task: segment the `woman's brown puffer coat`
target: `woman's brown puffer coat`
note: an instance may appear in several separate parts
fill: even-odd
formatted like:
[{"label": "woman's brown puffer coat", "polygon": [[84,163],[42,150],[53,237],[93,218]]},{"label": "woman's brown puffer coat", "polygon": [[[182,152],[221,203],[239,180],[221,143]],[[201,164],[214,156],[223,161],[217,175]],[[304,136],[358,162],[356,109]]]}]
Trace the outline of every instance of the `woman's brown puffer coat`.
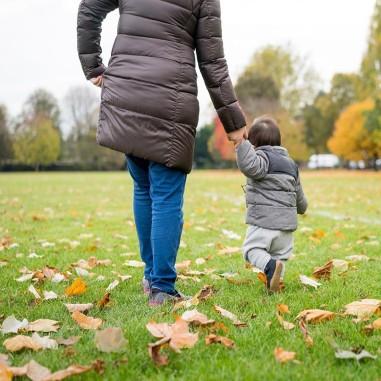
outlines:
[{"label": "woman's brown puffer coat", "polygon": [[[199,114],[194,50],[196,50],[199,66],[217,112],[227,132],[231,132],[245,126],[246,122],[235,95],[224,55],[221,27],[219,0],[82,0],[79,7],[78,20],[78,50],[81,63],[87,80],[103,74],[104,78],[97,140],[100,145],[125,153],[190,172],[192,165],[195,135]],[[102,63],[100,42],[101,24],[108,13],[119,7],[120,16],[117,36],[113,47],[111,59],[107,68]]]}]

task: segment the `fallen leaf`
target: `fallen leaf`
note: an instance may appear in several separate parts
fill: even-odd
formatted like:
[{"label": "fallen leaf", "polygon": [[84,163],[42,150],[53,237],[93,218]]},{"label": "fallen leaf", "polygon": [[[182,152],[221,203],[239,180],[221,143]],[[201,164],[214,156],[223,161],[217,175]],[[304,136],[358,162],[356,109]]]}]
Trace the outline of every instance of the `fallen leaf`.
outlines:
[{"label": "fallen leaf", "polygon": [[101,309],[105,308],[110,302],[110,294],[108,291],[97,304],[97,306]]},{"label": "fallen leaf", "polygon": [[58,344],[56,340],[52,339],[48,336],[40,337],[37,332],[33,333],[31,338],[43,348],[41,349],[56,349],[58,348]]},{"label": "fallen leaf", "polygon": [[12,333],[18,333],[18,331],[22,329],[26,329],[29,323],[25,318],[21,321],[17,320],[14,315],[11,315],[4,320],[2,324],[1,331],[3,334]]},{"label": "fallen leaf", "polygon": [[109,292],[116,288],[119,284],[120,283],[119,280],[114,280],[113,282],[109,284],[110,285],[106,288],[106,292]]},{"label": "fallen leaf", "polygon": [[29,292],[32,293],[36,300],[37,299],[41,299],[41,296],[40,295],[33,285],[30,285],[28,289]]},{"label": "fallen leaf", "polygon": [[68,296],[73,296],[80,295],[86,292],[87,287],[85,282],[80,278],[77,278],[70,286],[65,289],[65,294]]},{"label": "fallen leaf", "polygon": [[331,320],[335,317],[335,313],[329,311],[317,309],[308,309],[310,310],[305,310],[299,313],[297,317],[296,318],[297,320],[302,319],[304,319],[306,323],[319,323],[324,321]]},{"label": "fallen leaf", "polygon": [[44,381],[60,381],[66,378],[86,372],[91,370],[92,366],[71,365],[67,368],[63,370],[61,370],[51,374],[50,376],[44,379]]},{"label": "fallen leaf", "polygon": [[331,276],[333,268],[333,260],[329,261],[324,265],[315,269],[313,273],[313,277],[317,279],[325,279],[329,280]]},{"label": "fallen leaf", "polygon": [[184,348],[191,348],[197,343],[198,339],[198,333],[190,333],[188,323],[181,319],[182,318],[177,318],[175,323],[171,325],[172,330],[171,339],[169,343],[170,348],[177,352]]},{"label": "fallen leaf", "polygon": [[240,240],[241,238],[241,236],[234,232],[229,230],[223,229],[222,228],[222,232],[228,239],[235,240]]},{"label": "fallen leaf", "polygon": [[145,266],[144,262],[133,260],[129,260],[124,263],[124,265],[125,265],[129,267],[133,267],[140,268]]},{"label": "fallen leaf", "polygon": [[189,323],[193,323],[201,325],[207,325],[212,324],[216,321],[208,319],[206,315],[201,313],[196,310],[198,309],[194,309],[192,310],[186,311],[182,314],[181,318],[185,321]]},{"label": "fallen leaf", "polygon": [[44,299],[45,300],[53,300],[58,298],[58,296],[55,292],[51,291],[43,291]]},{"label": "fallen leaf", "polygon": [[9,356],[5,354],[0,353],[0,364],[2,364],[8,366],[9,364]]},{"label": "fallen leaf", "polygon": [[166,323],[157,323],[154,321],[152,321],[146,324],[147,331],[148,330],[154,337],[159,338],[170,337],[172,333],[172,329],[170,324]]},{"label": "fallen leaf", "polygon": [[296,353],[297,352],[292,352],[286,351],[282,348],[280,347],[278,347],[274,349],[274,354],[276,361],[283,364],[284,363],[286,363],[295,359]]},{"label": "fallen leaf", "polygon": [[346,350],[336,349],[335,353],[335,357],[339,359],[354,359],[358,361],[360,361],[364,359],[371,359],[375,360],[377,357],[362,349],[360,350]]},{"label": "fallen leaf", "polygon": [[0,381],[12,381],[13,377],[13,374],[7,366],[1,363],[0,364]]},{"label": "fallen leaf", "polygon": [[195,260],[195,264],[198,265],[202,265],[206,263],[206,260],[203,258],[198,258]]},{"label": "fallen leaf", "polygon": [[34,274],[33,272],[29,273],[23,275],[16,279],[17,282],[25,282],[31,280],[33,278]]},{"label": "fallen leaf", "polygon": [[286,330],[291,330],[295,328],[295,325],[292,323],[285,320],[279,311],[277,311],[276,314],[278,320],[281,326]]},{"label": "fallen leaf", "polygon": [[235,346],[235,345],[234,341],[226,337],[222,336],[218,336],[214,334],[208,334],[210,335],[206,336],[205,341],[206,345],[217,343],[221,344],[228,348],[234,348]]},{"label": "fallen leaf", "polygon": [[227,318],[233,322],[233,326],[234,325],[238,327],[246,327],[247,325],[247,324],[238,320],[237,316],[229,311],[224,309],[221,307],[217,305],[214,305],[214,309],[224,317]]},{"label": "fallen leaf", "polygon": [[127,340],[124,338],[122,328],[115,328],[111,327],[105,329],[101,331],[97,331],[95,335],[95,342],[97,349],[103,352],[119,352],[123,350],[127,344]]},{"label": "fallen leaf", "polygon": [[315,280],[304,275],[300,275],[299,278],[301,283],[304,285],[310,286],[316,289],[320,286],[321,286],[321,283],[320,283]]},{"label": "fallen leaf", "polygon": [[278,304],[276,307],[278,312],[282,314],[285,314],[290,312],[289,309],[288,305],[282,304]]},{"label": "fallen leaf", "polygon": [[3,346],[9,351],[11,352],[15,352],[19,351],[23,349],[31,349],[35,351],[42,349],[42,345],[34,340],[34,339],[28,336],[20,335],[18,335],[11,338],[7,339],[3,342]]},{"label": "fallen leaf", "polygon": [[364,329],[367,333],[371,333],[375,330],[381,330],[381,318],[378,319],[374,321],[370,324],[364,327]]},{"label": "fallen leaf", "polygon": [[101,326],[103,322],[101,319],[97,318],[89,317],[85,315],[78,311],[74,311],[76,312],[73,312],[71,316],[72,316],[73,320],[75,320],[81,328],[88,330],[96,330]]},{"label": "fallen leaf", "polygon": [[51,373],[49,369],[45,367],[44,367],[32,359],[31,361],[21,367],[12,367],[11,370],[13,374],[19,377],[23,376],[27,376],[30,380],[35,381],[43,381],[48,377],[52,374]]},{"label": "fallen leaf", "polygon": [[59,345],[67,346],[71,346],[76,344],[80,339],[80,336],[73,336],[66,339],[62,338],[57,338],[56,340]]},{"label": "fallen leaf", "polygon": [[229,247],[229,246],[219,250],[218,253],[220,255],[229,255],[237,253],[241,251],[242,249],[239,247]]},{"label": "fallen leaf", "polygon": [[188,269],[191,265],[192,261],[190,260],[184,260],[186,261],[175,263],[177,264],[175,266],[177,270],[181,270]]},{"label": "fallen leaf", "polygon": [[378,315],[381,313],[381,300],[373,299],[361,299],[363,300],[353,302],[345,306],[345,315],[355,316],[359,319],[366,319],[370,317],[375,314]]},{"label": "fallen leaf", "polygon": [[91,303],[87,303],[89,304],[64,304],[70,313],[72,313],[76,311],[83,312],[85,312],[93,308],[93,304]]},{"label": "fallen leaf", "polygon": [[304,340],[307,346],[309,347],[313,346],[313,338],[309,335],[308,328],[304,319],[300,319],[299,323],[299,327],[303,335]]},{"label": "fallen leaf", "polygon": [[195,294],[191,299],[188,299],[177,302],[174,306],[173,310],[175,311],[181,308],[190,308],[199,304],[199,302],[205,300],[209,298],[213,295],[215,291],[213,286],[209,285],[205,285],[202,289]]},{"label": "fallen leaf", "polygon": [[339,259],[334,259],[332,260],[333,268],[336,269],[341,273],[348,271],[349,267],[349,263],[345,260]]},{"label": "fallen leaf", "polygon": [[44,333],[53,332],[57,332],[59,328],[59,322],[54,320],[46,319],[39,319],[35,321],[30,323],[29,323],[27,327],[27,331],[34,332],[46,332]]},{"label": "fallen leaf", "polygon": [[346,259],[352,262],[358,262],[365,261],[365,262],[369,261],[369,257],[365,255],[350,255],[352,256],[348,256],[344,259]]},{"label": "fallen leaf", "polygon": [[148,348],[149,355],[153,361],[155,365],[159,366],[163,366],[167,365],[169,361],[167,355],[160,353],[163,348],[164,347],[168,346],[170,339],[171,338],[165,337],[160,340],[154,343],[149,343]]}]

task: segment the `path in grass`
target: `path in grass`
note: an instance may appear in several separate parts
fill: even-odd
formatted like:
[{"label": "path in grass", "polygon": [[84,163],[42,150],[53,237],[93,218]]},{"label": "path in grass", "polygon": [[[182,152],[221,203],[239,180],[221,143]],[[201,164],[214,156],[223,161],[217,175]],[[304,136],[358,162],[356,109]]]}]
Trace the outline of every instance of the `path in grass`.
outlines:
[{"label": "path in grass", "polygon": [[[351,317],[341,317],[309,328],[315,346],[307,348],[299,328],[285,332],[275,317],[277,303],[287,304],[291,312],[286,320],[292,321],[300,311],[309,308],[321,308],[340,313],[346,304],[365,297],[381,299],[380,276],[381,228],[378,223],[366,223],[381,219],[381,175],[339,172],[307,173],[303,175],[305,190],[310,203],[311,214],[300,219],[300,230],[296,233],[295,258],[287,264],[286,291],[279,295],[268,297],[250,269],[245,268],[240,253],[221,255],[219,251],[227,247],[240,247],[241,240],[229,239],[221,230],[226,229],[244,237],[244,197],[241,185],[245,181],[238,172],[195,172],[189,177],[186,196],[186,220],[179,261],[192,260],[191,270],[215,269],[215,274],[234,273],[237,285],[217,276],[199,276],[199,282],[191,279],[178,281],[178,287],[187,294],[194,294],[205,284],[212,284],[217,291],[214,296],[200,304],[197,309],[213,319],[224,322],[229,330],[224,334],[235,342],[237,348],[230,350],[220,345],[205,345],[203,332],[195,347],[177,354],[169,351],[169,366],[157,369],[148,356],[147,345],[155,340],[144,327],[148,321],[174,322],[174,315],[170,308],[150,309],[140,289],[142,270],[123,265],[128,260],[139,260],[131,207],[131,181],[125,173],[0,174],[0,238],[8,235],[20,246],[0,251],[0,260],[7,264],[0,268],[0,318],[12,315],[32,321],[43,317],[60,321],[61,329],[51,337],[81,336],[81,340],[70,349],[64,348],[37,352],[23,351],[11,356],[12,365],[21,365],[33,359],[53,370],[61,369],[73,363],[88,364],[97,359],[105,361],[105,374],[99,375],[93,371],[77,377],[84,380],[175,380],[263,380],[381,380],[381,331],[366,336],[361,329],[365,323],[353,324]],[[70,282],[54,284],[47,282],[35,286],[39,292],[55,290],[60,299],[36,303],[28,289],[30,282],[20,283],[15,281],[22,266],[35,271],[49,264],[62,271],[69,270],[72,263],[92,256],[113,261],[111,266],[95,267],[93,278],[85,278],[88,288],[85,294],[69,299],[73,303],[97,302],[103,295],[106,288],[119,274],[132,276],[131,280],[123,282],[111,292],[111,304],[103,310],[93,309],[89,315],[104,319],[104,327],[121,327],[128,342],[127,351],[119,354],[101,354],[94,345],[94,331],[83,331],[71,318],[64,305],[64,291]],[[311,275],[314,268],[333,258],[343,259],[352,254],[366,254],[372,261],[358,263],[344,275],[335,275],[317,290],[304,288],[298,281],[299,274]],[[364,347],[379,358],[360,363],[335,359],[332,340],[343,348]],[[213,311],[215,303],[231,311],[248,324],[248,328],[238,328]],[[272,353],[277,346],[296,353],[300,363],[277,364]],[[315,230],[322,230],[326,235],[319,240],[310,238]],[[0,353],[7,353],[1,343],[9,336],[0,335]],[[197,258],[207,259],[206,263],[199,265],[194,264]],[[28,258],[33,252],[42,257]],[[103,275],[105,280],[96,280]]]}]

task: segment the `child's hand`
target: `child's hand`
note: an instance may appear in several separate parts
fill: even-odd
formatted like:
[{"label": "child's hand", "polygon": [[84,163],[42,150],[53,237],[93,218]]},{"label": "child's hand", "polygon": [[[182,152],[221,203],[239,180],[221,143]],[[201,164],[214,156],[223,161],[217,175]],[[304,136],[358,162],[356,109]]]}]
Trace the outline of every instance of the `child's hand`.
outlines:
[{"label": "child's hand", "polygon": [[232,132],[230,133],[228,133],[228,139],[233,142],[235,146],[240,144],[242,141],[247,139],[248,137],[247,131],[246,127],[244,127],[240,129]]},{"label": "child's hand", "polygon": [[103,75],[100,75],[100,76],[93,78],[90,79],[91,83],[98,87],[102,87],[103,81]]}]

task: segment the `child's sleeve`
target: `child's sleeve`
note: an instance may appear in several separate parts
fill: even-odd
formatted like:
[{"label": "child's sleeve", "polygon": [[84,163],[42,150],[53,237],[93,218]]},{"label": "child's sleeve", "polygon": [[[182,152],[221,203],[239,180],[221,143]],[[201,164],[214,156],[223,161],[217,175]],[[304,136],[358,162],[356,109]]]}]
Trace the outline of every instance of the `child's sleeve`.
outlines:
[{"label": "child's sleeve", "polygon": [[300,180],[299,176],[298,178],[296,191],[297,197],[297,213],[299,214],[303,214],[306,212],[308,205],[307,199],[306,199]]},{"label": "child's sleeve", "polygon": [[258,179],[265,177],[268,171],[269,165],[268,159],[262,156],[257,154],[254,148],[250,142],[246,140],[243,140],[236,149],[236,158],[238,167],[243,174],[249,178]]}]

